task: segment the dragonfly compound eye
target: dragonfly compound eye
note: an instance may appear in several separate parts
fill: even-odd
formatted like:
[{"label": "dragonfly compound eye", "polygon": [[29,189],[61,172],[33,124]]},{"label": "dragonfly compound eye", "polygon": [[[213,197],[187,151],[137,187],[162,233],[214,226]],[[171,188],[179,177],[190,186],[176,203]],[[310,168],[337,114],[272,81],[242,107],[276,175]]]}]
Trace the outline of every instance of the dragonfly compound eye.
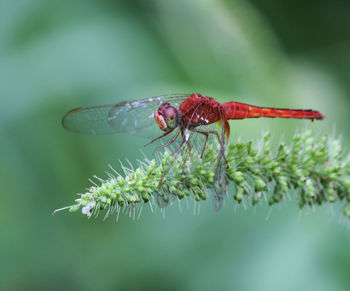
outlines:
[{"label": "dragonfly compound eye", "polygon": [[159,108],[157,112],[155,113],[154,117],[157,123],[161,130],[165,131],[174,129],[175,128],[179,125],[179,117],[177,109],[169,104],[170,103],[163,103]]},{"label": "dragonfly compound eye", "polygon": [[[165,103],[161,105],[158,110],[158,114],[162,116],[164,121],[165,121],[167,129],[172,129],[176,128],[179,124],[179,115],[176,108],[168,103]],[[157,121],[158,125],[160,124]]]},{"label": "dragonfly compound eye", "polygon": [[166,103],[161,106],[162,108],[162,112],[168,128],[171,129],[173,129],[177,127],[179,123],[179,119],[178,112],[176,108],[167,103]]}]

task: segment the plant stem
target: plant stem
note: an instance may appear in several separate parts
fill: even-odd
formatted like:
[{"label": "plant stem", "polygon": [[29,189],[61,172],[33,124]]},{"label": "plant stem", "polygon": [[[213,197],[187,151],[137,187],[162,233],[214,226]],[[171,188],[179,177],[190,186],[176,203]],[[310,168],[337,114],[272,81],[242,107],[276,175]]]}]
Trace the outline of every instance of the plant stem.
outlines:
[{"label": "plant stem", "polygon": [[[232,185],[227,194],[240,204],[244,196],[248,197],[253,205],[259,203],[262,197],[267,196],[269,206],[284,201],[287,194],[293,192],[298,203],[301,208],[306,205],[312,206],[341,201],[345,204],[343,212],[346,217],[350,218],[350,169],[349,156],[344,155],[339,139],[335,139],[324,136],[317,140],[313,138],[310,129],[300,134],[296,134],[289,145],[282,143],[276,148],[272,149],[270,134],[266,133],[261,140],[254,145],[252,141],[231,143],[226,149],[226,157],[228,164],[226,175],[228,183]],[[141,204],[157,202],[158,206],[162,207],[170,203],[173,198],[180,199],[192,196],[197,201],[205,200],[211,192],[218,154],[218,144],[213,144],[208,147],[202,159],[196,151],[191,152],[187,166],[183,167],[187,154],[179,155],[174,158],[168,150],[160,155],[159,161],[145,159],[136,170],[124,168],[124,176],[116,173],[106,180],[99,179],[101,185],[92,186],[88,192],[81,194],[74,205],[68,207],[72,213],[82,208],[82,213],[89,216],[100,211],[105,211],[106,215],[115,212],[119,213],[121,209],[129,209],[137,207]],[[158,190],[159,182],[164,174],[163,183]]]}]

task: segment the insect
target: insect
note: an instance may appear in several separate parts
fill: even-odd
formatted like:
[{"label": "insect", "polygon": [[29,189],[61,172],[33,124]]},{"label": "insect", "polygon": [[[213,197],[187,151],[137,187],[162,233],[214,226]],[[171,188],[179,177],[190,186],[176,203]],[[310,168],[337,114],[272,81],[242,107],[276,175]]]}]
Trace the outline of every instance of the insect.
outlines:
[{"label": "insect", "polygon": [[[146,129],[157,125],[163,133],[149,142],[150,144],[165,137],[174,132],[173,136],[169,142],[161,146],[157,146],[155,150],[171,145],[180,137],[180,142],[174,151],[174,156],[185,144],[191,152],[191,134],[196,133],[204,137],[202,156],[205,149],[209,135],[216,136],[219,141],[220,149],[212,188],[213,192],[213,202],[215,210],[219,211],[223,203],[227,190],[226,171],[227,165],[225,155],[225,145],[230,133],[230,127],[228,120],[265,117],[274,118],[321,119],[326,118],[322,114],[314,110],[286,109],[255,106],[234,101],[221,104],[213,98],[204,96],[200,94],[184,94],[182,95],[168,95],[139,100],[108,105],[102,105],[76,108],[68,112],[63,118],[62,123],[65,128],[74,132],[93,134],[104,134],[122,132],[139,135],[143,135]],[[221,135],[218,131],[207,129],[208,125],[218,122],[221,126]]]}]

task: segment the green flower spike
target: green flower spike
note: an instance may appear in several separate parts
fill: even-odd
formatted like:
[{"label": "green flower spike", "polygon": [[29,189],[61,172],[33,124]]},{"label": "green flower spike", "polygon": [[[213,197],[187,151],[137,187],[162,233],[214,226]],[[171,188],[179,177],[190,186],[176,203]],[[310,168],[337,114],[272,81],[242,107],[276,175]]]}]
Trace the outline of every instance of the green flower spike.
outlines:
[{"label": "green flower spike", "polygon": [[[226,147],[226,156],[228,164],[227,177],[229,185],[227,197],[232,197],[237,203],[241,203],[246,197],[254,205],[258,204],[262,197],[267,197],[269,206],[284,201],[288,193],[293,193],[301,209],[306,205],[313,206],[340,201],[344,203],[343,214],[350,219],[350,169],[349,156],[345,156],[339,140],[325,136],[317,140],[312,137],[311,131],[307,130],[301,134],[296,134],[289,146],[283,143],[273,149],[270,143],[270,134],[266,133],[256,146],[252,141],[244,142],[235,142]],[[75,200],[76,204],[55,211],[67,209],[72,212],[77,212],[80,208],[82,213],[88,216],[96,215],[101,211],[105,213],[105,217],[112,213],[126,212],[135,219],[137,208],[140,216],[143,204],[149,204],[151,208],[158,206],[163,207],[175,199],[181,200],[186,197],[191,197],[196,201],[206,200],[211,191],[218,153],[219,145],[213,144],[206,149],[202,159],[196,151],[192,149],[187,166],[183,167],[186,155],[179,155],[174,158],[168,150],[160,154],[158,162],[154,159],[141,161],[137,170],[123,168],[125,175],[120,175],[116,172],[106,180],[98,179],[100,185],[96,184]],[[158,189],[159,181],[165,173],[161,188]]]}]

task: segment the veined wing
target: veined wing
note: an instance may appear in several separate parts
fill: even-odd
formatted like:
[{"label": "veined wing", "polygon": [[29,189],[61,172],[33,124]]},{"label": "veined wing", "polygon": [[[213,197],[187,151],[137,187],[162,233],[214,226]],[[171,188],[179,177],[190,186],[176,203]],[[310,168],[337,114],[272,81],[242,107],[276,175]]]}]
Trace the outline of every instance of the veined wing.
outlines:
[{"label": "veined wing", "polygon": [[190,94],[174,94],[172,95],[168,95],[160,96],[127,102],[123,102],[115,104],[80,107],[72,110],[65,114],[62,121],[63,126],[68,130],[74,132],[92,134],[126,133],[144,136],[143,130],[148,127],[153,126],[157,128],[153,115],[161,104],[168,102],[177,109],[184,100],[190,96]]},{"label": "veined wing", "polygon": [[221,126],[221,141],[219,154],[214,178],[212,187],[213,197],[213,204],[215,212],[219,212],[223,204],[227,191],[227,177],[226,173],[227,163],[225,155],[225,147],[226,143],[225,141],[226,131],[229,131],[229,125],[227,128],[225,125],[226,123],[222,113],[220,114]]},{"label": "veined wing", "polygon": [[221,150],[219,153],[219,155],[216,170],[212,187],[213,195],[213,201],[214,211],[219,212],[223,204],[227,191],[227,183],[226,168],[227,166],[224,155],[224,152]]}]

